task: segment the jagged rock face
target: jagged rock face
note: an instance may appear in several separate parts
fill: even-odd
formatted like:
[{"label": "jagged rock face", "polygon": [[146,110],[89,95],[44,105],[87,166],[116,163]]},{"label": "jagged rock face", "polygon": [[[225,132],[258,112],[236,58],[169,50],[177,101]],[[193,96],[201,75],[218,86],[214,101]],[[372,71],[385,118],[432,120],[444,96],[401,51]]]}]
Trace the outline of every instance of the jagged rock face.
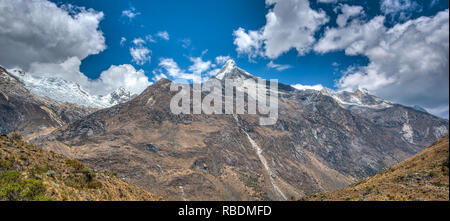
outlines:
[{"label": "jagged rock face", "polygon": [[18,78],[12,75],[0,66],[0,133],[20,132],[27,138],[32,138],[43,133],[47,133],[70,122],[78,120],[94,111],[95,109],[80,107],[77,105],[53,101],[49,99],[38,97],[32,94]]},{"label": "jagged rock face", "polygon": [[[167,199],[178,200],[263,200],[268,199],[281,200],[303,196],[314,191],[328,191],[343,187],[357,180],[374,174],[416,153],[431,143],[431,139],[438,134],[431,131],[448,131],[448,121],[398,105],[361,111],[356,111],[340,102],[330,93],[311,90],[296,90],[289,86],[279,84],[279,117],[275,125],[259,126],[260,115],[237,115],[173,114],[170,110],[170,100],[176,93],[169,90],[171,82],[167,80],[160,80],[131,101],[98,111],[84,118],[67,125],[49,135],[35,141],[42,147],[69,155],[99,169],[113,169],[124,179],[141,186]],[[216,79],[236,78],[245,79],[254,77],[237,68],[234,63],[228,62]],[[425,135],[426,127],[430,131]],[[409,126],[404,126],[407,120]]]},{"label": "jagged rock face", "polygon": [[138,95],[134,94],[121,87],[107,95],[108,96],[101,97],[101,101],[102,100],[106,102],[103,102],[107,104],[107,107],[112,106],[129,101]]}]

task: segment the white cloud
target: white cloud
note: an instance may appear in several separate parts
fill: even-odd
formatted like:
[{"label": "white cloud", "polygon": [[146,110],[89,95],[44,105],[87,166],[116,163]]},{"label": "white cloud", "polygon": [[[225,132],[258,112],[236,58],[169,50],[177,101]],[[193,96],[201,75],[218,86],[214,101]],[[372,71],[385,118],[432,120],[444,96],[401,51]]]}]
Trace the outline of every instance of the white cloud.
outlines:
[{"label": "white cloud", "polygon": [[132,42],[134,46],[130,47],[130,54],[132,57],[132,62],[133,62],[139,65],[143,65],[148,62],[149,64],[151,60],[151,55],[152,51],[147,47],[144,45],[148,42],[145,41],[148,40],[152,40],[150,36],[150,39],[148,34],[145,38],[147,40],[145,40],[142,38],[134,38]]},{"label": "white cloud", "polygon": [[122,87],[134,93],[140,94],[150,83],[143,70],[136,70],[131,64],[113,65],[107,70],[103,71],[98,79],[92,80],[86,77],[80,70],[81,61],[76,57],[72,57],[61,63],[38,63],[36,62],[30,65],[30,73],[34,75],[60,78],[80,84],[82,87],[90,93],[96,95],[105,95],[120,87]]},{"label": "white cloud", "polygon": [[319,91],[323,89],[324,88],[321,84],[313,85],[307,85],[297,84],[293,84],[295,85],[290,85],[293,87],[299,90],[306,90],[308,89],[313,90],[317,90]]},{"label": "white cloud", "polygon": [[99,78],[93,81],[91,88],[96,88],[91,90],[99,89],[98,93],[103,92],[113,91],[118,88],[122,87],[133,93],[140,94],[144,90],[151,84],[148,79],[143,70],[136,70],[132,65],[128,64],[117,65],[111,65],[109,69],[102,72]]},{"label": "white cloud", "polygon": [[167,31],[161,31],[156,34],[156,35],[162,39],[167,40],[171,39],[170,38],[169,35]]},{"label": "white cloud", "polygon": [[414,12],[420,12],[423,10],[422,6],[415,1],[413,0],[382,0],[380,4],[380,10],[382,11],[384,15],[386,15],[389,20],[395,23],[396,23],[397,20],[401,22],[405,21],[410,19]]},{"label": "white cloud", "polygon": [[217,69],[213,69],[209,71],[208,70],[207,77],[211,77],[217,75],[221,69],[222,68],[215,68]]},{"label": "white cloud", "polygon": [[346,25],[348,20],[353,17],[356,16],[357,16],[363,13],[363,7],[361,6],[352,6],[345,4],[338,6],[342,13],[338,15],[336,22],[340,28]]},{"label": "white cloud", "polygon": [[384,22],[385,18],[382,16],[378,16],[366,23],[356,20],[345,27],[337,28],[327,28],[324,35],[317,43],[314,47],[315,52],[324,53],[332,51],[345,49],[345,53],[348,55],[353,55],[360,54],[368,48],[378,43],[382,36],[386,31],[386,27],[384,26]]},{"label": "white cloud", "polygon": [[163,73],[160,73],[156,71],[153,71],[154,77],[151,79],[155,81],[155,82],[160,80],[161,79],[165,79],[169,78]]},{"label": "white cloud", "polygon": [[[117,66],[113,65],[101,73],[99,78],[94,80],[90,79],[80,71],[81,60],[92,54],[97,54],[106,49],[104,34],[99,30],[99,23],[103,17],[103,13],[71,5],[63,5],[59,7],[54,3],[44,0],[36,0],[32,1],[24,0],[0,0],[0,47],[2,51],[0,58],[1,64],[9,68],[16,67],[23,69],[29,73],[39,76],[57,77],[80,84],[85,89],[95,95],[105,95],[120,87],[123,87],[135,93],[139,93],[150,83],[142,70],[136,70],[133,66],[126,64]],[[122,45],[126,40],[123,36],[120,41]]]},{"label": "white cloud", "polygon": [[130,53],[132,57],[132,62],[133,62],[139,65],[143,65],[146,63],[151,61],[151,55],[150,57],[151,52],[152,51],[143,46],[139,46],[135,47],[131,47],[130,49]]},{"label": "white cloud", "polygon": [[121,46],[125,45],[123,44],[128,40],[124,37],[121,37],[120,44]]},{"label": "white cloud", "polygon": [[0,46],[1,50],[0,57],[1,64],[9,68],[18,67],[27,70],[32,62],[62,62],[74,56],[81,60],[89,55],[96,54],[106,49],[104,34],[99,30],[99,24],[103,17],[103,13],[88,9],[67,5],[61,8],[51,2],[44,0],[37,0],[33,1],[23,0],[0,0]]},{"label": "white cloud", "polygon": [[261,55],[273,59],[288,51],[294,47],[300,55],[307,53],[311,48],[315,41],[314,34],[322,25],[328,22],[328,17],[324,11],[316,11],[311,8],[308,0],[266,0],[266,6],[273,6],[266,15],[266,25],[259,30],[246,32],[244,28],[239,28],[233,32],[235,38],[234,43],[237,46],[236,51],[240,54],[248,54],[250,60],[251,59]]},{"label": "white cloud", "polygon": [[274,69],[276,69],[278,71],[282,71],[293,67],[290,65],[275,64],[273,61],[270,61],[267,65],[267,67]]},{"label": "white cloud", "polygon": [[140,12],[136,12],[136,9],[134,7],[130,7],[132,8],[122,11],[122,16],[125,16],[129,18],[130,19],[132,19],[141,14]]},{"label": "white cloud", "polygon": [[[163,73],[171,77],[176,81],[193,80],[197,81],[201,81],[200,80],[198,75],[191,74],[180,68],[179,67],[177,63],[171,58],[161,58],[160,61],[159,65],[162,69],[158,72]],[[164,69],[165,73],[163,71]]]},{"label": "white cloud", "polygon": [[199,74],[201,74],[210,69],[211,65],[211,61],[202,61],[204,60],[200,57],[191,57],[190,60],[193,64],[187,69],[191,72],[198,75]]},{"label": "white cloud", "polygon": [[152,35],[148,35],[145,37],[146,41],[153,43],[157,42],[156,41],[156,39],[155,41]]},{"label": "white cloud", "polygon": [[404,20],[409,18],[411,12],[416,11],[420,11],[423,9],[422,8],[418,3],[413,0],[382,0],[380,6],[380,10],[386,15],[390,14],[391,15],[400,15],[400,19]]},{"label": "white cloud", "polygon": [[80,85],[87,86],[90,80],[82,73],[80,71],[81,60],[77,57],[72,57],[60,63],[44,62],[34,62],[30,65],[29,72],[35,75],[41,76],[52,77],[57,77],[73,82],[79,83]]},{"label": "white cloud", "polygon": [[215,58],[216,64],[221,65],[226,64],[224,63],[231,59],[231,57],[229,56],[218,56]]},{"label": "white cloud", "polygon": [[207,79],[205,77],[209,77],[214,74],[218,72],[218,69],[210,70],[212,66],[212,61],[205,61],[200,57],[193,57],[189,58],[192,63],[188,68],[188,72],[180,68],[176,62],[171,58],[160,58],[159,68],[154,70],[153,74],[155,80],[161,76],[170,77],[175,81],[181,83],[185,83],[193,80],[196,82],[200,82]]},{"label": "white cloud", "polygon": [[432,113],[448,118],[449,82],[449,58],[448,54],[449,46],[449,11],[445,10],[432,17],[422,17],[399,24],[389,29],[383,25],[384,17],[378,16],[366,23],[361,22],[355,22],[345,27],[329,29],[315,47],[315,50],[322,53],[335,50],[345,50],[346,54],[366,56],[370,61],[367,66],[356,68],[350,68],[336,84],[340,90],[353,90],[360,87],[366,88],[372,93],[389,100],[411,106],[416,104],[426,108]]},{"label": "white cloud", "polygon": [[324,3],[335,3],[338,1],[336,0],[317,0],[317,2]]},{"label": "white cloud", "polygon": [[133,44],[137,46],[141,46],[141,45],[145,44],[145,40],[144,40],[141,38],[137,38],[133,39]]},{"label": "white cloud", "polygon": [[249,59],[254,58],[258,56],[263,56],[261,49],[263,42],[262,34],[258,31],[249,31],[247,34],[244,28],[239,28],[232,33],[235,38],[233,43],[237,46],[236,51],[240,54],[247,54],[249,58]]},{"label": "white cloud", "polygon": [[182,39],[181,41],[180,39],[181,45],[183,48],[188,48],[191,44],[191,40],[189,39]]}]

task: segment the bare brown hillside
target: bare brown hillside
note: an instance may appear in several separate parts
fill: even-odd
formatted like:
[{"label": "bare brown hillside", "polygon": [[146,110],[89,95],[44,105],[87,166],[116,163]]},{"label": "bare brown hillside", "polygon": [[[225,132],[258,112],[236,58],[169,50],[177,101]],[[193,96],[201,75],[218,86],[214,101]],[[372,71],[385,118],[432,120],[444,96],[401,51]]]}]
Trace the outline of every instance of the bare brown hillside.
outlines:
[{"label": "bare brown hillside", "polygon": [[449,201],[449,136],[448,134],[432,145],[413,157],[386,170],[374,176],[368,178],[337,191],[323,194],[315,194],[307,200],[325,200],[329,201],[340,200],[358,200],[383,201],[392,200],[396,201],[423,200],[431,201],[440,200]]}]

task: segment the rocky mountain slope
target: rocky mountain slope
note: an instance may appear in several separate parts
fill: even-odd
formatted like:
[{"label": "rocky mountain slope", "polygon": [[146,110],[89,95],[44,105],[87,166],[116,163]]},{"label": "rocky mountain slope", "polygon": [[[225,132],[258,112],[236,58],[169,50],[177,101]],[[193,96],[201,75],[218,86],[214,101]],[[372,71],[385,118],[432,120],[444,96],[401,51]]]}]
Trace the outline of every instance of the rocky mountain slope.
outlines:
[{"label": "rocky mountain slope", "polygon": [[[262,115],[241,114],[237,115],[173,114],[170,110],[170,100],[177,93],[170,90],[171,81],[163,79],[148,88],[140,95],[128,102],[95,112],[86,117],[64,126],[50,134],[34,140],[40,147],[75,158],[99,170],[107,169],[117,171],[120,177],[168,199],[179,200],[281,200],[301,197],[317,191],[329,191],[341,188],[363,178],[373,175],[417,153],[448,131],[448,121],[414,109],[395,104],[377,106],[347,105],[336,99],[336,95],[328,91],[298,90],[286,85],[278,84],[279,112],[276,124],[268,126],[259,126],[259,119]],[[244,90],[254,84],[248,79],[257,79],[238,67],[230,60],[214,78],[221,80],[228,79],[241,79],[238,90]],[[255,98],[256,94],[248,94],[247,101]]]},{"label": "rocky mountain slope", "polygon": [[30,91],[26,87],[19,79],[0,66],[0,134],[13,132],[14,131],[22,133],[28,139],[30,139],[49,132],[53,130],[69,123],[80,119],[95,111],[97,109],[83,107],[78,105],[55,101],[50,99],[36,96]]},{"label": "rocky mountain slope", "polygon": [[18,79],[34,94],[41,97],[46,97],[56,101],[70,103],[92,108],[104,108],[128,101],[137,96],[123,88],[119,88],[109,94],[102,96],[92,95],[83,89],[79,84],[55,77],[46,77],[42,76],[40,77],[28,74],[21,70],[17,69],[7,70]]},{"label": "rocky mountain slope", "polygon": [[397,201],[422,200],[440,200],[449,201],[449,138],[448,134],[432,145],[413,157],[390,168],[374,176],[368,178],[337,191],[328,193],[319,193],[306,198],[306,200],[372,200],[393,200]]},{"label": "rocky mountain slope", "polygon": [[127,183],[116,177],[114,173],[109,171],[97,172],[89,168],[85,167],[82,163],[51,152],[44,151],[29,143],[22,140],[19,134],[15,134],[10,137],[4,135],[0,135],[0,200],[12,200],[16,201],[27,200],[60,200],[88,200],[92,201],[105,200],[160,200],[160,198],[136,186]]}]

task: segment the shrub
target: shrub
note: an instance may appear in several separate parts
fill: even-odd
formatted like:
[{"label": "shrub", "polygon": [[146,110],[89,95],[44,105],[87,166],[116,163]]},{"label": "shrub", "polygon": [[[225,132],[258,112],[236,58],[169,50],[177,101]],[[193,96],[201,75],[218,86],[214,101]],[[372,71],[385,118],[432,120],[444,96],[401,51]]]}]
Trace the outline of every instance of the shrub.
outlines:
[{"label": "shrub", "polygon": [[76,160],[68,159],[67,160],[66,158],[65,163],[70,166],[74,169],[78,171],[82,170],[84,167],[84,165],[80,162]]},{"label": "shrub", "polygon": [[0,160],[0,168],[5,169],[10,169],[13,165],[14,164],[10,161],[12,160]]},{"label": "shrub", "polygon": [[50,170],[54,170],[54,167],[47,164],[40,166],[37,165],[32,169],[30,171],[33,175],[40,174],[42,174]]},{"label": "shrub", "polygon": [[14,201],[27,200],[38,200],[36,201],[45,200],[49,200],[52,198],[45,196],[46,189],[41,180],[35,179],[25,179],[20,172],[10,170],[0,174],[0,200],[10,200]]},{"label": "shrub", "polygon": [[18,133],[13,133],[12,135],[12,139],[17,141],[21,141],[22,139],[22,135]]}]

